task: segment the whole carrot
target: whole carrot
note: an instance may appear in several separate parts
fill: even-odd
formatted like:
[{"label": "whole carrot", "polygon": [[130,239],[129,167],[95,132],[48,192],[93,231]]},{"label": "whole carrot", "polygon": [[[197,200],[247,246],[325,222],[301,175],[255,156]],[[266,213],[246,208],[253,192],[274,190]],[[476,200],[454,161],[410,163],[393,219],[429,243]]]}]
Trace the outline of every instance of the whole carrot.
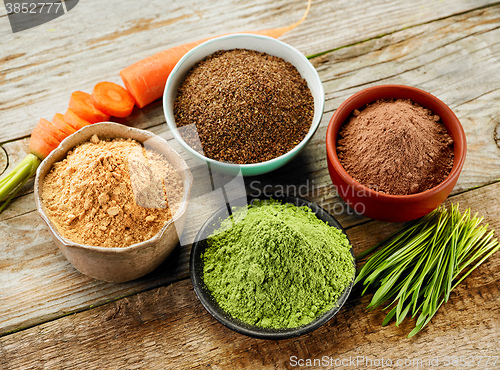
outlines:
[{"label": "whole carrot", "polygon": [[[127,67],[120,71],[120,75],[126,88],[134,98],[136,105],[140,108],[160,98],[163,94],[167,78],[179,60],[189,51],[200,44],[210,39],[209,38],[199,40],[173,47],[155,54],[139,61]],[[250,33],[277,38],[301,24],[307,16],[312,1],[308,0],[307,8],[302,18],[298,21],[290,25],[282,27],[250,32]]]}]

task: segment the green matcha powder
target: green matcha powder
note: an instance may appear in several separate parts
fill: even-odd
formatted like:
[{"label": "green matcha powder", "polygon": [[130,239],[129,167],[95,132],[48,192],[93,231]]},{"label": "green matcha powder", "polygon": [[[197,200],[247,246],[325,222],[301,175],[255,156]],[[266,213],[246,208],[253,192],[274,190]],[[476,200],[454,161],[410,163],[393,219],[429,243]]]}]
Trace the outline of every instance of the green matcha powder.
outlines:
[{"label": "green matcha powder", "polygon": [[297,207],[291,204],[282,204],[276,200],[268,202],[254,202],[253,206],[233,210],[233,216],[222,221],[220,229],[207,239],[207,248],[202,257],[204,264],[204,282],[221,308],[234,317],[246,323],[266,328],[293,328],[308,324],[317,317],[335,306],[338,298],[353,279],[355,270],[348,240],[342,232],[319,219],[308,207]]}]

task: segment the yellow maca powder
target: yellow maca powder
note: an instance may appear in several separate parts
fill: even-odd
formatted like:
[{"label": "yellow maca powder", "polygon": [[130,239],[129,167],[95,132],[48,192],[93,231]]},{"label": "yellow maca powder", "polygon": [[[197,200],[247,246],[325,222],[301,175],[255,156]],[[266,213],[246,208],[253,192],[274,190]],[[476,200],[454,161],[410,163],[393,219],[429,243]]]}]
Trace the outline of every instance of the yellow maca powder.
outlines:
[{"label": "yellow maca powder", "polygon": [[91,140],[76,147],[68,153],[65,159],[54,164],[51,170],[44,179],[42,190],[42,201],[46,208],[49,216],[62,236],[75,242],[88,245],[110,247],[124,247],[149,239],[155,235],[177,210],[183,194],[183,185],[179,175],[172,166],[162,155],[145,149],[139,142],[129,139],[100,140],[95,134]]}]

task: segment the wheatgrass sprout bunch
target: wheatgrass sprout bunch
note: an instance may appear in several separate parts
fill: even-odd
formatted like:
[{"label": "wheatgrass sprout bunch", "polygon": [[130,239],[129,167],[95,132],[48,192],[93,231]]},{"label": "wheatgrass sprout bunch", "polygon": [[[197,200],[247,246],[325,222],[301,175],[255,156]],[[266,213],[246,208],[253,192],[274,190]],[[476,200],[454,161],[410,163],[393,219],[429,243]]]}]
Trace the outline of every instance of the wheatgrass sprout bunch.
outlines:
[{"label": "wheatgrass sprout bunch", "polygon": [[482,263],[500,248],[498,241],[494,236],[494,230],[487,231],[488,225],[480,225],[484,217],[472,216],[469,208],[462,215],[457,204],[447,209],[442,206],[426,216],[409,224],[404,228],[380,243],[357,256],[358,261],[377,249],[360,270],[355,283],[362,283],[364,287],[363,294],[370,288],[376,289],[368,308],[372,309],[387,304],[386,309],[390,309],[382,325],[386,325],[395,317],[397,327],[409,314],[413,318],[417,317],[415,328],[407,336],[412,337],[428,324],[441,305],[449,300],[451,291]]}]

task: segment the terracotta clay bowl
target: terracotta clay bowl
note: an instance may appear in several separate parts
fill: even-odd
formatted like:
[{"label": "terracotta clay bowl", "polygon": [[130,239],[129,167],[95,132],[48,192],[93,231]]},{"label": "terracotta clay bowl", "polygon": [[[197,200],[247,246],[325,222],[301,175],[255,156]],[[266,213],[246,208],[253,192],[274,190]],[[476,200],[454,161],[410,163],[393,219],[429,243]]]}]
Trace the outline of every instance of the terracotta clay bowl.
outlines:
[{"label": "terracotta clay bowl", "polygon": [[[165,140],[150,132],[111,122],[103,122],[84,127],[68,137],[42,162],[37,171],[34,188],[37,209],[50,230],[53,240],[66,258],[76,269],[86,275],[96,279],[111,282],[124,282],[136,279],[143,276],[152,271],[161,264],[177,245],[184,226],[189,198],[193,180],[190,170],[180,155],[172,149]],[[164,155],[180,175],[184,187],[181,202],[173,218],[166,223],[155,236],[148,240],[125,247],[115,247],[111,248],[86,245],[74,242],[64,237],[60,234],[48,215],[42,202],[42,185],[45,177],[49,172],[54,163],[66,158],[67,152],[79,144],[89,140],[95,133],[101,138],[131,138],[144,144],[147,140],[147,147],[152,149]]]},{"label": "terracotta clay bowl", "polygon": [[[328,168],[332,181],[343,200],[358,213],[370,218],[383,221],[402,222],[419,218],[427,214],[439,206],[449,195],[457,182],[465,160],[467,147],[465,132],[459,120],[450,108],[435,96],[418,88],[402,85],[380,85],[367,88],[353,95],[341,104],[332,117],[328,126],[326,138],[327,160]],[[408,195],[391,195],[375,191],[364,186],[352,178],[342,166],[337,155],[337,136],[340,128],[355,109],[360,109],[366,105],[380,99],[398,99],[398,98],[411,100],[429,109],[441,117],[441,121],[454,141],[454,163],[450,173],[443,182],[428,190],[419,193]]]}]

